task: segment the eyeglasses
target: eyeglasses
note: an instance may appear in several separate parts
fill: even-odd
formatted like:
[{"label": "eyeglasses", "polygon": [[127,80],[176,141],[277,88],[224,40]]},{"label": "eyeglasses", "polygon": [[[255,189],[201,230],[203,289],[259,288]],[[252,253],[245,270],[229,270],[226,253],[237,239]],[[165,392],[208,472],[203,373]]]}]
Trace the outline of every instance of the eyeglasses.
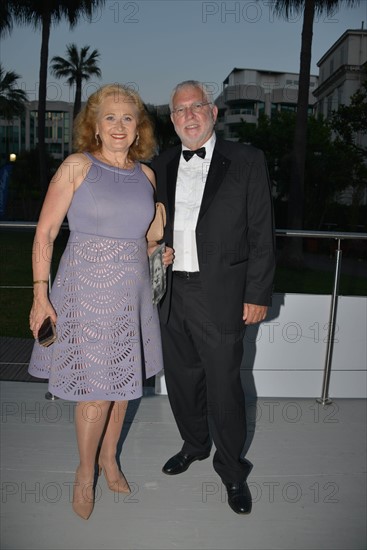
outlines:
[{"label": "eyeglasses", "polygon": [[171,113],[172,114],[179,118],[183,117],[185,114],[187,109],[190,109],[191,113],[198,114],[202,112],[204,107],[211,104],[211,102],[195,102],[188,106],[182,106],[172,110]]}]

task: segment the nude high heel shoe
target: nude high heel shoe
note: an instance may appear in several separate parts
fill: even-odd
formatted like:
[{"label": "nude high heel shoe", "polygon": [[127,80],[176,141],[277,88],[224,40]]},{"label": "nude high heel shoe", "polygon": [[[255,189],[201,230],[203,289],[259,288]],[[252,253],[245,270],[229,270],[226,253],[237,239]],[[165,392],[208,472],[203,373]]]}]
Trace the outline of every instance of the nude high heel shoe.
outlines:
[{"label": "nude high heel shoe", "polygon": [[112,491],[122,493],[126,493],[128,494],[132,492],[125,477],[121,471],[119,471],[119,476],[116,480],[112,480],[107,476],[106,469],[102,462],[98,462],[98,475],[100,476],[103,470],[104,475],[106,479],[108,487]]},{"label": "nude high heel shoe", "polygon": [[94,498],[93,481],[83,481],[78,475],[78,470],[77,468],[74,484],[72,506],[74,511],[77,515],[83,519],[87,520],[90,516],[93,510],[94,506]]}]

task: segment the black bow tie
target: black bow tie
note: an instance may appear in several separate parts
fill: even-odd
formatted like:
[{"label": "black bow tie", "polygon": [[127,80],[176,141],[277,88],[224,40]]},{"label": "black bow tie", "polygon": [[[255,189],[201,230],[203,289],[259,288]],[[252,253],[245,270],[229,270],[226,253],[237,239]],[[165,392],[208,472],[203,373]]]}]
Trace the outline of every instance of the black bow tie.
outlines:
[{"label": "black bow tie", "polygon": [[206,152],[205,147],[202,147],[196,150],[183,150],[182,153],[186,161],[190,160],[194,154],[196,154],[203,159],[205,158],[205,156]]}]

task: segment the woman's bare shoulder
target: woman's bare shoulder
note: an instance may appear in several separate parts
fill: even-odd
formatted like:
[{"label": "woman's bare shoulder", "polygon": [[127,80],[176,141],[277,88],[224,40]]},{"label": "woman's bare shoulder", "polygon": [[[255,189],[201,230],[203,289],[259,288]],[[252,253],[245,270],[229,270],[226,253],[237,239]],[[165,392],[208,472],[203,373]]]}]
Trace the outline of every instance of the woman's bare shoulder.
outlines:
[{"label": "woman's bare shoulder", "polygon": [[156,188],[156,182],[155,175],[153,171],[150,167],[145,164],[141,163],[142,170],[147,177],[150,181],[154,188]]},{"label": "woman's bare shoulder", "polygon": [[57,183],[60,185],[71,184],[74,190],[74,192],[85,178],[93,162],[83,153],[72,153],[62,162],[52,180],[53,183]]},{"label": "woman's bare shoulder", "polygon": [[64,159],[63,164],[73,165],[77,168],[79,165],[83,168],[87,166],[92,164],[92,163],[91,159],[87,157],[84,153],[73,153]]}]

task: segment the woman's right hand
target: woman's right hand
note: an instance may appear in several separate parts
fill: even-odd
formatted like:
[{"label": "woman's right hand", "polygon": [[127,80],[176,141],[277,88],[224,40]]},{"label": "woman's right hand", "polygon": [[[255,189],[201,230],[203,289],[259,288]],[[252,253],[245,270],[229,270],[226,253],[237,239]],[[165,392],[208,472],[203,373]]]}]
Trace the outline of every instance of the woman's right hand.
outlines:
[{"label": "woman's right hand", "polygon": [[29,317],[29,325],[35,339],[37,339],[39,330],[44,320],[49,316],[56,325],[57,316],[55,311],[52,305],[47,297],[36,297],[35,295]]}]

